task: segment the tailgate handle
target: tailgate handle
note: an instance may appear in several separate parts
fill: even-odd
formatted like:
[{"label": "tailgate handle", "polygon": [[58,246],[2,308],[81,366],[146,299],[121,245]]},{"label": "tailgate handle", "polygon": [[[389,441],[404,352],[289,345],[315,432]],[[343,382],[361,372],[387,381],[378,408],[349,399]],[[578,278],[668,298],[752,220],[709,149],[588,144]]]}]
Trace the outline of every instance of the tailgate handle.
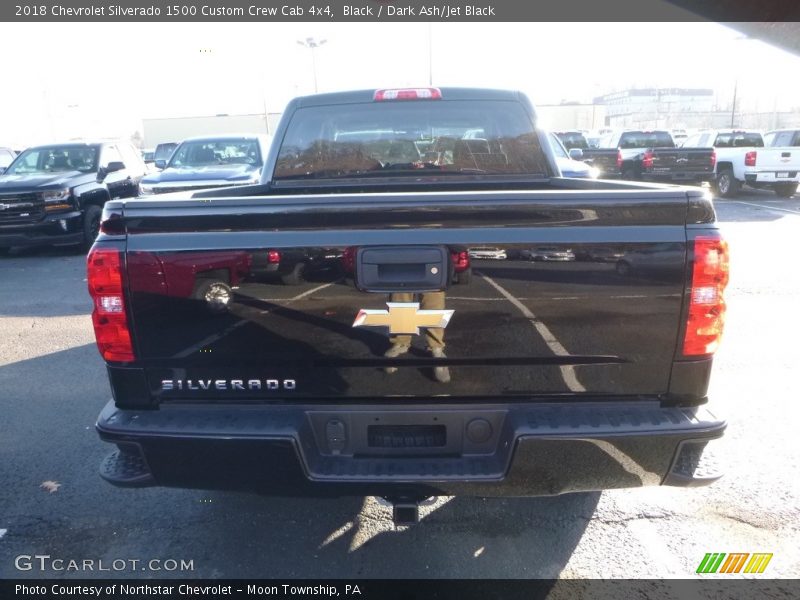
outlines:
[{"label": "tailgate handle", "polygon": [[784,158],[790,158],[791,156],[791,152],[782,152],[781,156]]},{"label": "tailgate handle", "polygon": [[359,289],[370,292],[423,292],[443,290],[447,287],[450,270],[448,249],[443,246],[375,246],[359,248],[356,257],[356,283]]}]

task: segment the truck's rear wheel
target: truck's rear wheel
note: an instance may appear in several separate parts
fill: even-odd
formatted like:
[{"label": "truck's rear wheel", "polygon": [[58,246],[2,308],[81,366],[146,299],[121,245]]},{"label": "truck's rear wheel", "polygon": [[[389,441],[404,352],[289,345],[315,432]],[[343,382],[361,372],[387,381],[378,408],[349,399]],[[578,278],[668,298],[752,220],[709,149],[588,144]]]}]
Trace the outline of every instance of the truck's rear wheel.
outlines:
[{"label": "truck's rear wheel", "polygon": [[81,248],[87,250],[90,248],[98,236],[100,231],[100,226],[102,211],[100,207],[96,205],[90,205],[85,208],[82,221],[83,233],[83,242]]},{"label": "truck's rear wheel", "polygon": [[196,283],[195,291],[193,295],[195,299],[205,302],[206,308],[212,312],[217,313],[225,311],[232,301],[233,297],[233,290],[227,283],[214,279],[202,279]]},{"label": "truck's rear wheel", "polygon": [[788,198],[794,195],[797,191],[798,187],[798,183],[793,183],[791,184],[780,184],[774,187],[774,191],[777,196],[784,198]]},{"label": "truck's rear wheel", "polygon": [[736,196],[741,188],[740,182],[734,177],[733,172],[729,169],[725,169],[718,174],[715,184],[716,189],[719,195],[727,198]]},{"label": "truck's rear wheel", "polygon": [[457,274],[456,275],[456,282],[459,284],[467,285],[471,282],[472,278],[472,272],[471,267]]}]

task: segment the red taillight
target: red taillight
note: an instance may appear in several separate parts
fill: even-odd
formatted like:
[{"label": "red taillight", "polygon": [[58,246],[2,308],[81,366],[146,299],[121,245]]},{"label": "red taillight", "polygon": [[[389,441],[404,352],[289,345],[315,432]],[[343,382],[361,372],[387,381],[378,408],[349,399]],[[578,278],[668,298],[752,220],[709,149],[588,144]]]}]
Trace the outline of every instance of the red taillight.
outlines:
[{"label": "red taillight", "polygon": [[469,267],[469,256],[467,251],[461,251],[457,252],[451,252],[451,259],[453,263],[455,272],[461,272],[465,270]]},{"label": "red taillight", "polygon": [[618,151],[618,152],[616,160],[616,164],[617,168],[621,169],[622,168],[623,160],[621,151]]},{"label": "red taillight", "polygon": [[441,91],[437,88],[406,88],[404,89],[388,89],[376,90],[373,97],[373,101],[404,100],[431,99],[442,99]]},{"label": "red taillight", "polygon": [[715,167],[716,163],[716,152],[714,151],[712,151],[710,159],[710,165],[712,169]]},{"label": "red taillight", "polygon": [[729,279],[729,259],[727,242],[716,236],[698,236],[694,241],[694,258],[687,324],[684,338],[683,351],[684,356],[700,356],[713,354],[718,347],[721,337],[724,323],[725,305],[723,293]]},{"label": "red taillight", "polygon": [[341,259],[342,266],[343,270],[347,273],[353,273],[355,269],[355,258],[357,247],[347,247],[343,252]]},{"label": "red taillight", "polygon": [[279,263],[281,259],[281,257],[280,252],[279,252],[275,250],[270,250],[268,253],[268,263],[274,264],[275,263]]},{"label": "red taillight", "polygon": [[757,155],[757,151],[750,151],[745,154],[745,166],[753,167],[756,166]]},{"label": "red taillight", "polygon": [[652,151],[648,150],[644,154],[642,160],[642,165],[644,169],[649,169],[653,167],[653,160],[654,156]]},{"label": "red taillight", "polygon": [[125,302],[122,281],[122,265],[120,251],[113,249],[98,248],[91,251],[87,258],[87,277],[89,292],[93,300],[93,308],[92,317],[98,348],[105,361],[129,362],[135,360],[125,309]]}]

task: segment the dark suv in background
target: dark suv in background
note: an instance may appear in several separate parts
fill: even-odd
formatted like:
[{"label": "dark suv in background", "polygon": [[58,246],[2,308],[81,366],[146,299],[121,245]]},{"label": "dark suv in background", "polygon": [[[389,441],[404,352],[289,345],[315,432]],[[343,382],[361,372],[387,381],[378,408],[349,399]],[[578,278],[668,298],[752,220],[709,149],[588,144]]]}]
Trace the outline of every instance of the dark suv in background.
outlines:
[{"label": "dark suv in background", "polygon": [[26,150],[16,157],[0,176],[0,253],[14,246],[58,245],[79,245],[88,248],[97,236],[103,204],[110,199],[137,196],[139,182],[147,170],[140,153],[130,143],[121,141],[99,141],[95,142],[74,142],[33,147]]}]

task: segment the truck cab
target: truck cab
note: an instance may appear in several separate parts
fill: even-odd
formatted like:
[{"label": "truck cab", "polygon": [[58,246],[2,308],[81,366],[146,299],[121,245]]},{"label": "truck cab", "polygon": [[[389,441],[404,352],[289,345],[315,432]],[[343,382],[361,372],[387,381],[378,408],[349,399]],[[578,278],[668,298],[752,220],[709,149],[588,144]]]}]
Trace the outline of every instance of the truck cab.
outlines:
[{"label": "truck cab", "polygon": [[107,201],[118,198],[129,198],[137,196],[138,184],[147,170],[139,151],[126,141],[99,141],[95,142],[72,142],[32,147],[19,154],[0,176],[0,250],[16,246],[61,245],[80,245],[87,249],[98,235],[102,209]]}]

